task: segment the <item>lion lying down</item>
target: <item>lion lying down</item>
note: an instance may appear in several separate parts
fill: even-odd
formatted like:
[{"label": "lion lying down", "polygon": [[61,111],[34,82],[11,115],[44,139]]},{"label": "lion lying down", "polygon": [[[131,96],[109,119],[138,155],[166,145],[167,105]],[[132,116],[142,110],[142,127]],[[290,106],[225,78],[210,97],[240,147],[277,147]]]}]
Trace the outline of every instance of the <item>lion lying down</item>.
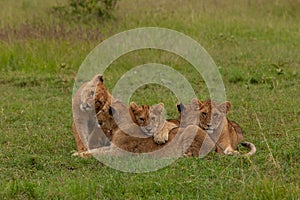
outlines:
[{"label": "lion lying down", "polygon": [[[236,122],[228,120],[226,116],[227,112],[230,110],[231,106],[230,102],[218,103],[212,100],[208,100],[203,102],[199,101],[200,108],[199,109],[199,118],[200,120],[199,127],[206,131],[211,139],[213,140],[216,145],[216,152],[226,154],[238,154],[238,152],[236,151],[238,143],[240,143],[244,138],[242,130],[240,126]],[[251,150],[245,155],[251,155],[255,154],[256,150],[255,145],[249,142],[242,142],[241,144],[246,147]]]},{"label": "lion lying down", "polygon": [[[98,121],[101,126],[112,130],[113,134],[112,141],[111,140],[112,145],[108,147],[103,147],[86,151],[75,155],[78,155],[84,157],[92,155],[94,156],[101,155],[122,155],[128,152],[135,153],[151,153],[160,157],[165,156],[176,156],[180,155],[191,156],[199,156],[199,154],[206,154],[214,147],[214,143],[207,136],[206,132],[198,127],[198,117],[191,117],[199,112],[199,101],[195,99],[188,105],[178,104],[178,110],[180,107],[180,115],[182,122],[180,127],[171,121],[166,121],[163,117],[162,113],[164,106],[162,103],[152,106],[142,105],[144,106],[138,106],[132,102],[129,108],[121,102],[117,101],[112,104],[112,106],[108,107],[108,111],[102,111],[101,115],[97,115]],[[205,141],[205,148],[201,149],[203,141]],[[166,143],[164,146],[157,143]],[[106,112],[106,116],[102,115]]]}]

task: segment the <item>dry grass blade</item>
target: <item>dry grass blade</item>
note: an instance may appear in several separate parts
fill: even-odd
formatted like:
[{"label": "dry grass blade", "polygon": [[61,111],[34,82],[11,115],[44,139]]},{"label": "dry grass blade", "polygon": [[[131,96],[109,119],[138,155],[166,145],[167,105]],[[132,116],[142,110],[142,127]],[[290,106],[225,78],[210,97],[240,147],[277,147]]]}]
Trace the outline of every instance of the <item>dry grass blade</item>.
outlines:
[{"label": "dry grass blade", "polygon": [[265,136],[263,133],[261,124],[259,119],[256,113],[255,114],[256,120],[258,124],[260,130],[261,130],[260,132],[267,147],[269,152],[269,154],[273,163],[277,169],[280,169],[281,168],[277,161],[276,160],[273,155],[272,150],[269,145]]}]

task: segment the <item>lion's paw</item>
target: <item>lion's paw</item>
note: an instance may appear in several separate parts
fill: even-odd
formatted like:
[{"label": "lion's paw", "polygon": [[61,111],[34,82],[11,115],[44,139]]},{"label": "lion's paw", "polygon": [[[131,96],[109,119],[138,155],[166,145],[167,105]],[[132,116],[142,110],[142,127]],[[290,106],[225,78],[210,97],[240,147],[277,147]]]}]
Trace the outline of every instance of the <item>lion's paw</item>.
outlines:
[{"label": "lion's paw", "polygon": [[79,152],[75,152],[71,155],[74,157],[78,157],[80,153]]},{"label": "lion's paw", "polygon": [[183,157],[189,157],[193,156],[193,153],[191,152],[185,152],[183,155]]},{"label": "lion's paw", "polygon": [[83,152],[76,152],[72,154],[72,156],[77,157],[87,158],[91,156],[91,153],[89,151],[85,151]]},{"label": "lion's paw", "polygon": [[154,136],[154,139],[155,143],[159,144],[163,144],[167,142],[168,140],[168,135],[169,137],[168,132],[164,132],[166,133],[161,133]]}]

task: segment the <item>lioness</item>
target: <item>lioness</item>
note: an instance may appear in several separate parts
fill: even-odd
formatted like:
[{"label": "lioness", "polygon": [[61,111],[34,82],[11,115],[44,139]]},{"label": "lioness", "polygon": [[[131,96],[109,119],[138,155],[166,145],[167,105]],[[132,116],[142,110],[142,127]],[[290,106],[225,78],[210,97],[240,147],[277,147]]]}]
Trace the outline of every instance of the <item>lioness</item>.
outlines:
[{"label": "lioness", "polygon": [[[212,100],[209,100],[202,102],[199,100],[200,109],[199,110],[200,114],[199,117],[199,121],[200,121],[199,125],[202,129],[206,131],[211,138],[216,144],[215,150],[217,153],[230,154],[238,154],[238,152],[236,151],[238,143],[244,139],[241,127],[237,123],[233,121],[229,121],[226,116],[226,113],[230,110],[231,106],[230,102],[218,103]],[[255,146],[251,143],[247,142],[243,142],[242,145],[247,147],[251,150],[245,155],[253,155],[256,151]]]},{"label": "lioness", "polygon": [[103,76],[99,74],[92,78],[92,80],[85,83],[78,89],[74,96],[72,100],[73,118],[73,125],[72,123],[73,134],[76,140],[77,148],[79,152],[87,150],[87,141],[89,136],[91,132],[98,132],[102,129],[97,129],[97,125],[95,122],[95,113],[102,109],[105,104],[110,104],[112,98],[110,94],[105,87],[103,83]]},{"label": "lioness", "polygon": [[[91,155],[113,154],[114,155],[124,153],[124,151],[136,153],[148,153],[163,149],[159,154],[161,156],[165,156],[180,155],[184,154],[188,156],[198,156],[203,142],[207,138],[209,139],[208,143],[213,147],[212,141],[206,136],[206,132],[201,129],[197,126],[188,126],[186,129],[177,127],[176,123],[167,121],[162,117],[163,103],[152,106],[138,106],[134,103],[131,103],[129,108],[131,116],[134,122],[133,123],[128,121],[128,112],[125,111],[126,107],[121,103],[117,103],[117,105],[112,105],[109,109],[109,116],[101,115],[97,116],[100,125],[112,130],[114,133],[112,137],[112,146],[108,148],[104,147],[83,152],[79,154],[73,154],[85,157]],[[184,106],[183,104],[178,105],[183,113],[180,115],[186,115],[188,111],[191,112],[195,112],[199,106],[198,101],[193,100],[191,105]],[[154,137],[156,136],[160,139],[166,140],[166,135],[168,141],[166,145],[160,145],[154,142]],[[112,123],[114,118],[116,123]],[[197,123],[196,119],[193,123]],[[116,128],[116,124],[120,128]],[[187,123],[190,120],[186,120]]]}]

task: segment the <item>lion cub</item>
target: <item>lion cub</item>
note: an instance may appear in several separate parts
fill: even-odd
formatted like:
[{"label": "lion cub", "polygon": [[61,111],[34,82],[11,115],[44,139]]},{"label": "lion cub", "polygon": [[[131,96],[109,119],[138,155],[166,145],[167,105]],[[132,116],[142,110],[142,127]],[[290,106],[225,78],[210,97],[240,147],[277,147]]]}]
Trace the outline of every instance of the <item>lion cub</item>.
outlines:
[{"label": "lion cub", "polygon": [[[207,132],[210,137],[215,143],[216,152],[226,154],[238,154],[238,152],[236,151],[238,143],[244,139],[241,127],[235,122],[229,121],[226,116],[226,113],[230,110],[231,106],[230,102],[218,103],[212,100],[208,100],[203,102],[199,101],[200,108],[199,111],[200,112],[199,119],[200,123],[199,124],[200,127]],[[245,142],[241,144],[251,149],[246,155],[252,155],[256,152],[256,148],[253,144],[248,142]]]},{"label": "lion cub", "polygon": [[124,113],[120,113],[120,111],[114,106],[111,107],[111,113],[118,125],[119,129],[114,134],[112,140],[113,145],[129,152],[140,153],[145,153],[155,151],[158,147],[154,140],[155,137],[161,138],[173,128],[177,127],[175,123],[168,122],[164,119],[162,114],[164,107],[163,103],[158,104],[151,106],[146,105],[138,106],[133,102],[131,102],[128,112],[130,116],[130,121],[126,120],[124,121],[119,119],[125,119],[129,117],[124,117]]},{"label": "lion cub", "polygon": [[95,121],[95,114],[104,107],[104,105],[111,103],[111,96],[104,85],[103,80],[103,76],[99,74],[95,76],[91,80],[83,84],[77,91],[74,96],[72,100],[73,118],[73,122],[72,127],[77,146],[79,152],[87,150],[87,141],[89,136],[91,132],[95,131],[98,132],[102,130],[97,129],[97,125]]}]

